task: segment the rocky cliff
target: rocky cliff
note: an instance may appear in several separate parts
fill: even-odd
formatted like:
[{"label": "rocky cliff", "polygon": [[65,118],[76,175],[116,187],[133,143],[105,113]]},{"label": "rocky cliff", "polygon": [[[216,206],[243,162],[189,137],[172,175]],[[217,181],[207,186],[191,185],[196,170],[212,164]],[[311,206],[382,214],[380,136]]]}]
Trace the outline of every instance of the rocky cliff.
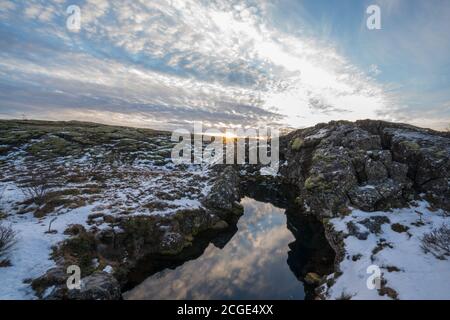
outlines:
[{"label": "rocky cliff", "polygon": [[350,206],[367,211],[383,210],[403,206],[420,195],[439,208],[450,210],[450,139],[448,134],[401,124],[397,124],[379,121],[365,120],[352,123],[343,121],[320,124],[313,127],[293,132],[280,139],[282,157],[287,163],[281,169],[281,176],[288,182],[298,186],[299,196],[298,200],[304,207],[305,211],[321,217],[332,217],[345,214]]}]

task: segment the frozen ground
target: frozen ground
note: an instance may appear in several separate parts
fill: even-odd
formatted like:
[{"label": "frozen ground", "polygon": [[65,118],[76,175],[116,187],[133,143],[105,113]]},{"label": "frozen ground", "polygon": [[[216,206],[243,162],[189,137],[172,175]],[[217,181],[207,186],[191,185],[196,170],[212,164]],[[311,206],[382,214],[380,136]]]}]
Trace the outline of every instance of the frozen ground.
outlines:
[{"label": "frozen ground", "polygon": [[[169,215],[181,209],[191,209],[200,207],[202,198],[209,192],[211,185],[210,170],[197,166],[175,166],[170,160],[170,151],[173,145],[169,135],[152,131],[146,132],[131,129],[97,126],[80,128],[65,124],[66,128],[62,129],[53,125],[31,125],[24,130],[21,125],[16,129],[12,123],[3,133],[1,140],[7,142],[0,151],[0,223],[11,227],[17,234],[17,242],[7,257],[11,265],[0,267],[0,299],[31,299],[35,297],[28,280],[39,277],[56,264],[51,258],[52,247],[68,237],[64,232],[70,224],[83,225],[86,229],[110,227],[111,218],[145,215]],[[28,192],[31,184],[44,191],[40,201]],[[47,232],[51,221],[51,232]]]},{"label": "frozen ground", "polygon": [[[357,225],[360,233],[368,232],[367,228],[358,223],[369,217],[387,217],[390,222],[382,224],[379,234],[369,232],[366,240],[360,240],[354,235],[349,235],[345,240],[345,247],[346,255],[340,265],[342,273],[328,289],[327,299],[336,299],[348,298],[355,299],[391,299],[395,297],[399,299],[450,299],[450,259],[442,260],[429,253],[425,253],[421,247],[423,235],[445,224],[449,224],[450,219],[442,210],[432,211],[426,201],[422,201],[409,208],[396,209],[391,212],[363,212],[359,210],[353,210],[351,214],[343,218],[335,218],[330,221],[336,230],[349,234],[348,223],[352,221]],[[387,290],[368,289],[367,280],[373,275],[374,269],[367,269],[373,265],[380,268],[385,288],[391,288]],[[401,228],[401,232],[395,227],[400,225],[407,228]],[[393,230],[393,225],[397,232]],[[386,293],[390,291],[390,296]]]}]

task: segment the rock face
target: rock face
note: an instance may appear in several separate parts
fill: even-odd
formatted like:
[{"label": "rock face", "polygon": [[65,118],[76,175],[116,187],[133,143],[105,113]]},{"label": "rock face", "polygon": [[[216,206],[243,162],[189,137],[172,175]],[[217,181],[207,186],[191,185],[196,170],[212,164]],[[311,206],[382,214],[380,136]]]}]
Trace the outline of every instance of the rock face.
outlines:
[{"label": "rock face", "polygon": [[450,139],[447,134],[401,124],[396,124],[379,121],[366,120],[353,123],[344,121],[332,122],[293,132],[282,138],[280,142],[282,157],[287,161],[287,165],[281,168],[281,174],[287,182],[295,184],[299,189],[299,199],[306,210],[320,217],[333,217],[345,213],[349,205],[367,211],[383,210],[403,205],[416,196],[423,193],[430,203],[450,211],[450,190],[449,186],[450,170]]},{"label": "rock face", "polygon": [[216,170],[222,170],[206,198],[203,202],[204,206],[211,210],[221,218],[227,221],[233,213],[240,215],[242,212],[242,207],[237,203],[240,199],[239,174],[236,168],[232,166],[218,166]]}]

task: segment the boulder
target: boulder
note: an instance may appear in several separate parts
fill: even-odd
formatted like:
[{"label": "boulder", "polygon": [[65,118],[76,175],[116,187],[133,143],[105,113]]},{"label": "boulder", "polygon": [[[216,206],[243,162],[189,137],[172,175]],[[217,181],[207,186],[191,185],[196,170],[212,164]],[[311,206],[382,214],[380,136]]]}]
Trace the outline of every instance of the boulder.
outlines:
[{"label": "boulder", "polygon": [[204,206],[214,212],[222,219],[226,219],[230,214],[237,212],[242,213],[242,211],[236,209],[242,209],[237,202],[240,200],[239,182],[239,174],[236,168],[232,166],[222,166],[218,167],[223,169],[214,183],[209,193],[203,201]]},{"label": "boulder", "polygon": [[106,272],[96,272],[88,276],[81,279],[81,289],[73,289],[69,290],[65,284],[57,286],[46,298],[48,300],[59,300],[63,299],[74,300],[117,300],[121,299],[121,291],[119,283],[113,276]]}]

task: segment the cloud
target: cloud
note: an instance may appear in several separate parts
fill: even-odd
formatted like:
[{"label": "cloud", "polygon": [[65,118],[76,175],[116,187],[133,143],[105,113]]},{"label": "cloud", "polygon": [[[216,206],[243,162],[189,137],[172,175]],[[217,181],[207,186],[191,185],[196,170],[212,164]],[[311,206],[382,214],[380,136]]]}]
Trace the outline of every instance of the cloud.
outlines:
[{"label": "cloud", "polygon": [[66,15],[64,1],[35,1],[8,10],[6,20],[0,24],[1,45],[0,78],[0,113],[4,117],[14,117],[26,112],[30,118],[44,115],[53,119],[73,117],[109,123],[118,121],[139,126],[164,126],[168,128],[202,120],[211,125],[218,123],[229,126],[256,126],[267,123],[283,126],[305,126],[334,119],[385,118],[391,116],[386,111],[395,101],[384,86],[374,80],[370,75],[376,75],[378,68],[364,72],[333,47],[306,35],[304,23],[295,33],[280,27],[273,15],[274,4],[264,1],[193,1],[189,0],[119,1],[99,1],[88,0],[78,3],[81,9],[81,31],[73,34],[65,28]]},{"label": "cloud", "polygon": [[377,76],[381,74],[381,70],[379,68],[376,64],[373,64],[369,66],[369,73],[373,75],[373,76]]}]

